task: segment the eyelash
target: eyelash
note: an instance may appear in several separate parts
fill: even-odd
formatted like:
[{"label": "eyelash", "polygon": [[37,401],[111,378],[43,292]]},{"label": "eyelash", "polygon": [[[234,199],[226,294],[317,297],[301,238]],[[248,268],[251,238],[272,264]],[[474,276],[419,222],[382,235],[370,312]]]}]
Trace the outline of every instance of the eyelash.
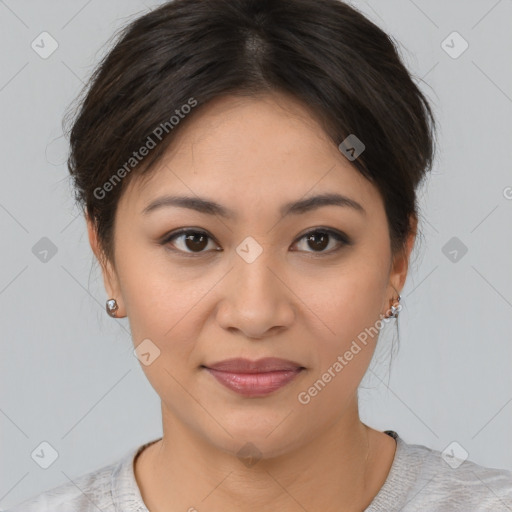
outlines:
[{"label": "eyelash", "polygon": [[[327,251],[304,251],[308,253],[312,253],[314,257],[320,256],[321,257],[331,255],[339,251],[345,246],[352,245],[352,243],[349,237],[343,233],[327,228],[316,228],[307,232],[295,240],[293,245],[313,234],[326,234],[335,239],[341,245],[334,249]],[[176,232],[171,233],[165,237],[159,244],[167,246],[172,241],[184,235],[204,235],[216,243],[215,239],[203,230],[189,229],[182,229]],[[199,257],[207,253],[209,251],[189,252],[169,247],[170,250],[186,257]]]}]

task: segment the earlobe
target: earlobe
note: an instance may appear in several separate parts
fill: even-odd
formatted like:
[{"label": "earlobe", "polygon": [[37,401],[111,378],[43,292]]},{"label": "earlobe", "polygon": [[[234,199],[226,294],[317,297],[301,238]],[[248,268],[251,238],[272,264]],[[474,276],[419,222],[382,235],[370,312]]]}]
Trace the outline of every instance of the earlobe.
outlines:
[{"label": "earlobe", "polygon": [[125,316],[122,311],[122,301],[119,284],[116,274],[111,264],[104,255],[99,242],[95,223],[89,217],[86,212],[86,221],[90,246],[95,256],[101,267],[104,286],[108,297],[106,304],[106,310],[109,315],[113,317],[120,318]]},{"label": "earlobe", "polygon": [[393,290],[394,297],[388,299],[390,302],[390,308],[393,314],[394,313],[399,310],[401,296],[400,293],[404,286],[408,273],[410,256],[412,252],[415,243],[417,232],[417,219],[415,215],[411,213],[410,220],[410,232],[403,248],[400,252],[396,254],[393,261],[389,284]]}]

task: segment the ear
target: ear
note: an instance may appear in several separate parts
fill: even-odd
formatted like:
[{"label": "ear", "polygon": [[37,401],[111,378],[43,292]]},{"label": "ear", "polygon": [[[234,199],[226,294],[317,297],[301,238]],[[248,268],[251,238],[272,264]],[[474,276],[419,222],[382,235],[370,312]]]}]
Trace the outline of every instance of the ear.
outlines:
[{"label": "ear", "polygon": [[417,228],[418,218],[413,214],[410,215],[410,224],[411,228],[404,249],[395,255],[393,260],[390,274],[389,299],[396,299],[396,292],[400,293],[404,286],[407,276],[409,265],[410,257],[417,235]]},{"label": "ear", "polygon": [[124,312],[124,307],[118,276],[110,261],[105,256],[100,245],[97,232],[96,223],[86,214],[86,221],[89,241],[94,254],[101,266],[104,285],[106,291],[109,299],[112,298],[116,299],[119,308],[116,316],[119,318],[126,316]]}]

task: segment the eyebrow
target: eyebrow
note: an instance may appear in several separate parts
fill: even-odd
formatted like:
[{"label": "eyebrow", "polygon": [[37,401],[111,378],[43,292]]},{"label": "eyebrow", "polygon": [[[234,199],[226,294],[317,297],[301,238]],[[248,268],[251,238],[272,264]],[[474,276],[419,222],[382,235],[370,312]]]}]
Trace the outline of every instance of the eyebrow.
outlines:
[{"label": "eyebrow", "polygon": [[[227,219],[236,219],[237,215],[234,211],[206,198],[194,197],[165,195],[154,200],[143,209],[142,214],[145,215],[164,207],[178,207],[191,209],[204,214],[221,216]],[[335,193],[326,193],[284,204],[280,209],[280,213],[282,217],[292,214],[303,214],[324,206],[337,206],[350,208],[366,216],[366,211],[360,203],[346,196]]]}]

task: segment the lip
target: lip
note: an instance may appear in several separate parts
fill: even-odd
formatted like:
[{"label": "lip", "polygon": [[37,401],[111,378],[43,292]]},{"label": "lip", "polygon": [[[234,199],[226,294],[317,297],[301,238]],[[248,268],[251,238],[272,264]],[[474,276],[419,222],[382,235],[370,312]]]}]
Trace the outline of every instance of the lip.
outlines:
[{"label": "lip", "polygon": [[266,357],[256,360],[251,360],[243,358],[234,358],[221,361],[216,363],[204,365],[207,368],[222,371],[236,373],[258,373],[280,371],[289,371],[303,368],[300,364],[293,361],[272,357]]},{"label": "lip", "polygon": [[251,360],[240,358],[229,359],[203,367],[220,383],[229,389],[245,396],[252,397],[265,396],[283,387],[294,379],[304,368],[298,363],[292,361],[276,358],[272,358],[268,357],[253,361]]}]

